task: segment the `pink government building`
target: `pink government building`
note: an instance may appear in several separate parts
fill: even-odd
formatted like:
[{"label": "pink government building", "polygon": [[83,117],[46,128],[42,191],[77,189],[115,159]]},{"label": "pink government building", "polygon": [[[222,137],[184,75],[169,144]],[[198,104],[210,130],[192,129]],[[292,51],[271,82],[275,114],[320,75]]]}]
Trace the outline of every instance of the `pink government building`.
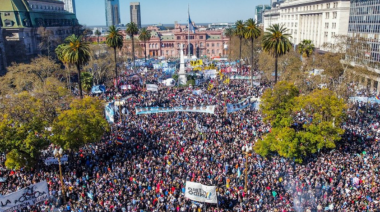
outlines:
[{"label": "pink government building", "polygon": [[[150,26],[146,28],[151,31],[151,39],[146,44],[147,57],[156,57],[175,58],[179,57],[180,44],[184,44],[184,55],[188,56],[188,34],[187,25],[181,25],[176,22],[174,29],[170,30],[166,30],[161,26]],[[199,59],[203,57],[214,58],[223,57],[227,55],[227,51],[229,38],[224,35],[224,29],[210,29],[206,27],[198,26],[194,33],[190,31],[190,56],[196,55]],[[138,39],[138,35],[136,35],[134,40],[136,45],[140,45],[141,48],[135,49],[135,54],[137,58],[144,58],[144,43]],[[129,54],[131,51],[130,37],[126,35],[124,30],[122,30],[123,35],[126,37],[122,52]],[[90,41],[96,42],[97,38],[95,37],[90,37]],[[104,41],[106,37],[100,37],[100,41]]]}]

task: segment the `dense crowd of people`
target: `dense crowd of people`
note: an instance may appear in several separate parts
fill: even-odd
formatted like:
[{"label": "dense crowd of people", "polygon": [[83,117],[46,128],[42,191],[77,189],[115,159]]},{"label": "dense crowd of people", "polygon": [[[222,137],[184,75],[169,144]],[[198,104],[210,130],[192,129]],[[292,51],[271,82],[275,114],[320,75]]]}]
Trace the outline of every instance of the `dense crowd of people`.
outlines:
[{"label": "dense crowd of people", "polygon": [[[261,113],[251,106],[232,113],[226,113],[226,103],[236,103],[246,98],[259,97],[271,84],[264,81],[250,88],[250,80],[231,80],[228,85],[218,78],[207,79],[206,83],[193,87],[166,87],[158,81],[162,73],[158,70],[150,70],[146,73],[126,73],[121,77],[120,84],[134,85],[134,89],[122,91],[122,98],[117,97],[115,89],[110,89],[98,97],[110,101],[124,98],[123,106],[115,107],[116,117],[110,133],[105,135],[101,142],[84,146],[77,152],[69,152],[69,162],[63,165],[63,177],[65,192],[63,194],[57,165],[43,166],[43,158],[50,155],[54,147],[44,152],[40,165],[31,171],[3,169],[5,156],[1,157],[0,176],[6,176],[7,180],[0,185],[0,195],[8,194],[31,184],[46,180],[49,186],[49,199],[35,206],[30,206],[20,211],[68,211],[81,212],[104,211],[111,212],[128,211],[266,211],[380,211],[379,170],[379,154],[380,146],[377,139],[380,117],[378,105],[366,103],[352,102],[349,108],[347,119],[342,127],[346,130],[342,140],[333,151],[324,150],[304,158],[304,163],[299,164],[290,159],[274,156],[267,160],[252,152],[247,155],[241,148],[246,145],[252,145],[270,130],[270,126],[262,121]],[[217,186],[218,196],[218,204],[211,204],[192,201],[184,197],[186,181],[198,182],[207,185]],[[156,106],[167,107],[197,105],[216,105],[215,114],[183,112],[160,113],[136,115],[135,108]],[[146,82],[160,85],[158,92],[145,90],[143,86]],[[247,174],[247,191],[245,191],[245,174]],[[209,82],[215,85],[213,89],[208,89]],[[240,75],[249,75],[247,71]],[[193,90],[202,90],[195,94]]]}]

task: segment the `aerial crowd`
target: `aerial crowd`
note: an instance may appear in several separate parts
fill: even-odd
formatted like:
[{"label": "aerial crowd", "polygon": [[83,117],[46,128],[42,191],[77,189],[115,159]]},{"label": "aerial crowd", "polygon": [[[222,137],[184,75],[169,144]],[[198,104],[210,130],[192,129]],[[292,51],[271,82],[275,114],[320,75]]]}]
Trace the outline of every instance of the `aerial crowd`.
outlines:
[{"label": "aerial crowd", "polygon": [[[270,159],[263,158],[253,152],[247,153],[241,150],[243,146],[251,146],[271,130],[270,124],[262,122],[262,116],[257,108],[249,107],[230,113],[226,112],[226,103],[239,103],[242,99],[260,97],[266,89],[270,88],[274,84],[263,80],[251,87],[250,80],[238,79],[225,83],[217,78],[198,86],[190,87],[168,87],[158,81],[162,72],[158,70],[150,70],[145,74],[142,69],[133,73],[125,70],[118,83],[123,84],[134,85],[134,89],[121,91],[124,104],[116,108],[115,119],[110,132],[106,134],[100,142],[86,145],[76,152],[68,152],[69,158],[63,167],[64,194],[60,181],[58,165],[44,165],[43,159],[52,155],[54,146],[44,152],[40,164],[31,171],[21,170],[6,170],[4,165],[5,155],[0,155],[0,177],[6,176],[7,180],[0,184],[0,196],[16,191],[29,185],[45,180],[49,186],[49,199],[36,205],[27,207],[19,211],[127,212],[158,211],[188,212],[209,211],[272,211],[284,212],[297,211],[380,211],[379,151],[380,147],[377,137],[380,119],[379,105],[354,101],[349,104],[348,117],[342,126],[346,131],[335,150],[323,150],[312,155],[305,156],[302,164],[274,155]],[[217,186],[218,204],[212,204],[193,201],[184,197],[186,180],[207,185]],[[199,105],[215,105],[215,114],[190,112],[177,112],[136,115],[135,107],[152,107],[196,106]],[[111,87],[104,93],[95,96],[108,101],[118,99],[116,89]],[[145,83],[158,84],[158,92],[144,90]],[[249,75],[249,69],[243,69],[238,75]],[[213,89],[208,89],[209,82],[215,85]],[[254,72],[254,76],[259,76],[259,72]],[[194,90],[202,91],[194,94]]]}]

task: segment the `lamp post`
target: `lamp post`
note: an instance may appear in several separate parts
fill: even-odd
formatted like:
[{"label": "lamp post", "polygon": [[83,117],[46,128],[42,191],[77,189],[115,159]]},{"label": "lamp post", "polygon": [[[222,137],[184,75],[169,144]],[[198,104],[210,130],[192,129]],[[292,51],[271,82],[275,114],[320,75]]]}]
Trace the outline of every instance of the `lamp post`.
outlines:
[{"label": "lamp post", "polygon": [[61,148],[60,147],[58,151],[57,148],[56,148],[53,153],[56,158],[57,158],[59,166],[60,176],[60,180],[62,188],[63,202],[65,205],[66,203],[65,186],[64,186],[62,174],[61,161],[61,159],[63,155],[63,149]]},{"label": "lamp post", "polygon": [[244,155],[245,153],[245,171],[244,169],[245,175],[245,181],[244,192],[247,193],[248,187],[247,188],[248,184],[248,156],[251,151],[252,153],[252,146],[250,146],[246,145],[242,147],[242,151]]}]

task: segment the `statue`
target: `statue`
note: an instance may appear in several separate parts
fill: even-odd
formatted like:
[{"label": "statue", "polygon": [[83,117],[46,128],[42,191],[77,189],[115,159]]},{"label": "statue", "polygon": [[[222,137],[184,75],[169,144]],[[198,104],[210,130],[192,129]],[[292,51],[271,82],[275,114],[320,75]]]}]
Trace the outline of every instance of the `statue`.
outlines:
[{"label": "statue", "polygon": [[180,68],[178,73],[179,77],[178,80],[179,78],[179,85],[186,85],[187,83],[187,78],[185,70],[184,61],[183,48],[183,44],[180,44]]}]

